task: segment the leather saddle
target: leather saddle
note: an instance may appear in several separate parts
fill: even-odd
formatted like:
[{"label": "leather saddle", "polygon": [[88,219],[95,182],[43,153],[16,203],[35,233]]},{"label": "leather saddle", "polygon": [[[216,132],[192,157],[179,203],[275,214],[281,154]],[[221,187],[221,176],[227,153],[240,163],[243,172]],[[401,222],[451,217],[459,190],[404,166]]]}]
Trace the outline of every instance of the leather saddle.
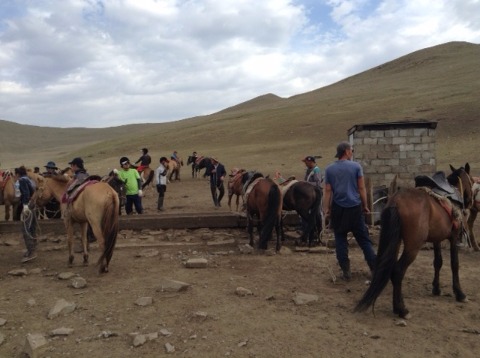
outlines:
[{"label": "leather saddle", "polygon": [[462,207],[464,206],[463,199],[457,188],[456,188],[449,183],[443,171],[438,171],[432,176],[420,175],[415,177],[415,187],[426,187],[430,188],[433,192],[439,195],[447,198],[451,201]]}]

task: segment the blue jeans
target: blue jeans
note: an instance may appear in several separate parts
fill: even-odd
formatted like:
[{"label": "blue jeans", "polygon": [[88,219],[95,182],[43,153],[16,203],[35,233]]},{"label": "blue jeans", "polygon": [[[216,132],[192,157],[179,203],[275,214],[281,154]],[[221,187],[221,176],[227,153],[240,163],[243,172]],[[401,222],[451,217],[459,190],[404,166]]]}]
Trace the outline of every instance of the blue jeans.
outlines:
[{"label": "blue jeans", "polygon": [[126,213],[127,215],[131,214],[133,210],[133,206],[134,206],[136,211],[138,214],[142,214],[143,212],[141,197],[137,194],[133,195],[126,195],[126,202],[125,207]]},{"label": "blue jeans", "polygon": [[359,215],[358,219],[351,223],[350,227],[346,230],[341,227],[334,229],[336,256],[340,265],[349,262],[348,253],[348,247],[347,234],[351,231],[363,253],[365,259],[370,266],[376,261],[376,255],[373,249],[372,243],[370,239],[368,229],[365,223],[365,217],[363,213]]}]

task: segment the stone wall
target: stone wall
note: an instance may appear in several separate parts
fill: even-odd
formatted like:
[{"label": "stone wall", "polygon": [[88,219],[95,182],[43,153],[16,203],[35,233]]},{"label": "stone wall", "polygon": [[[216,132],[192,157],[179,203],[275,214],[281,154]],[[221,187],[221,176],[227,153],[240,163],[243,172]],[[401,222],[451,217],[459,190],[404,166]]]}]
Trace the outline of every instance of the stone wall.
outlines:
[{"label": "stone wall", "polygon": [[385,125],[381,126],[367,125],[361,126],[358,130],[356,125],[350,132],[350,141],[354,147],[354,160],[362,165],[365,177],[371,180],[373,186],[389,185],[398,173],[398,184],[405,186],[414,186],[414,177],[421,174],[430,175],[436,171],[435,138],[435,125],[427,125],[423,127],[414,126],[408,122],[402,125],[397,124],[390,127]]}]

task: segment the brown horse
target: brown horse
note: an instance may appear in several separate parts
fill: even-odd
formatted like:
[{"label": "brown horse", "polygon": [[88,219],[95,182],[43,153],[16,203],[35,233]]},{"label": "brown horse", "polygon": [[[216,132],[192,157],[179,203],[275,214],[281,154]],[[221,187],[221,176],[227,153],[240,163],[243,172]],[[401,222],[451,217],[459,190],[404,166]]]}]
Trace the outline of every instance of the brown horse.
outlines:
[{"label": "brown horse", "polygon": [[[402,281],[408,267],[415,259],[419,251],[426,242],[433,242],[434,252],[434,276],[432,294],[440,295],[439,273],[442,265],[441,241],[448,239],[450,243],[450,253],[453,285],[453,289],[457,301],[466,302],[466,297],[461,288],[459,281],[459,268],[457,243],[462,228],[463,214],[462,209],[466,209],[471,205],[472,195],[471,189],[472,185],[468,162],[464,168],[455,169],[451,166],[452,172],[447,178],[449,183],[459,189],[456,196],[462,203],[440,196],[428,188],[409,188],[401,189],[390,198],[381,214],[381,231],[376,263],[371,283],[367,290],[355,308],[355,311],[363,311],[374,305],[376,300],[390,279],[393,286],[393,312],[403,318],[410,318],[409,312],[404,303],[402,292]],[[397,257],[403,240],[403,252],[397,261]]]},{"label": "brown horse", "polygon": [[242,182],[245,188],[245,195],[244,202],[246,203],[247,223],[247,227],[250,239],[250,244],[253,248],[254,243],[253,236],[253,231],[254,223],[257,223],[257,228],[260,235],[260,239],[258,243],[258,249],[263,250],[267,250],[268,242],[272,235],[273,228],[275,228],[277,238],[276,245],[276,251],[280,250],[281,243],[280,241],[282,198],[280,190],[274,181],[269,178],[266,178],[260,173],[245,172],[242,177]]},{"label": "brown horse", "polygon": [[19,220],[18,215],[14,215],[16,214],[19,203],[19,197],[15,197],[15,185],[14,187],[15,179],[13,174],[9,171],[5,171],[0,174],[0,196],[5,207],[5,221],[10,221],[10,212],[12,212],[12,216],[13,220]]},{"label": "brown horse", "polygon": [[243,187],[242,178],[244,173],[246,172],[245,169],[240,169],[234,168],[231,172],[229,181],[228,182],[228,205],[231,211],[232,210],[231,206],[231,202],[233,195],[236,195],[236,211],[239,211],[239,200],[241,196],[243,204],[244,206],[243,195]]},{"label": "brown horse", "polygon": [[290,211],[295,210],[305,223],[302,231],[302,235],[300,239],[300,244],[306,244],[308,238],[308,246],[311,247],[316,243],[320,243],[320,235],[322,231],[322,219],[320,210],[322,199],[322,191],[317,187],[312,185],[305,181],[301,181],[293,180],[289,186],[288,182],[285,186],[285,192],[282,188],[283,202],[283,210]]},{"label": "brown horse", "polygon": [[99,269],[99,273],[108,272],[108,266],[113,254],[119,225],[118,215],[119,211],[119,199],[117,194],[109,184],[103,182],[91,181],[81,186],[75,195],[76,197],[73,201],[66,203],[62,199],[69,183],[63,175],[61,175],[45,179],[43,186],[39,187],[32,198],[32,202],[39,206],[43,206],[54,197],[61,203],[64,220],[67,232],[69,256],[68,262],[71,267],[74,259],[73,250],[74,233],[73,228],[74,223],[79,223],[81,226],[81,232],[83,251],[83,261],[86,266],[89,256],[87,245],[87,234],[88,224],[92,227],[93,233],[98,242],[100,249],[102,253],[98,261]]}]

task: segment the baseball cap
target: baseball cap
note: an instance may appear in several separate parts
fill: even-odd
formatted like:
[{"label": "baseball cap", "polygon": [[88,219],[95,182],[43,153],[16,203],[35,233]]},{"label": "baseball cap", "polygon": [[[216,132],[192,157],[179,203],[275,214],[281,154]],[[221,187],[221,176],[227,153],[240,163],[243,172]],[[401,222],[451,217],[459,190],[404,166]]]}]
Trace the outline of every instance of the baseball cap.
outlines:
[{"label": "baseball cap", "polygon": [[75,165],[79,167],[83,167],[84,163],[83,159],[79,157],[77,157],[75,158],[67,164],[74,165]]},{"label": "baseball cap", "polygon": [[315,157],[311,156],[307,156],[303,159],[301,160],[304,162],[308,161],[315,162]]}]

